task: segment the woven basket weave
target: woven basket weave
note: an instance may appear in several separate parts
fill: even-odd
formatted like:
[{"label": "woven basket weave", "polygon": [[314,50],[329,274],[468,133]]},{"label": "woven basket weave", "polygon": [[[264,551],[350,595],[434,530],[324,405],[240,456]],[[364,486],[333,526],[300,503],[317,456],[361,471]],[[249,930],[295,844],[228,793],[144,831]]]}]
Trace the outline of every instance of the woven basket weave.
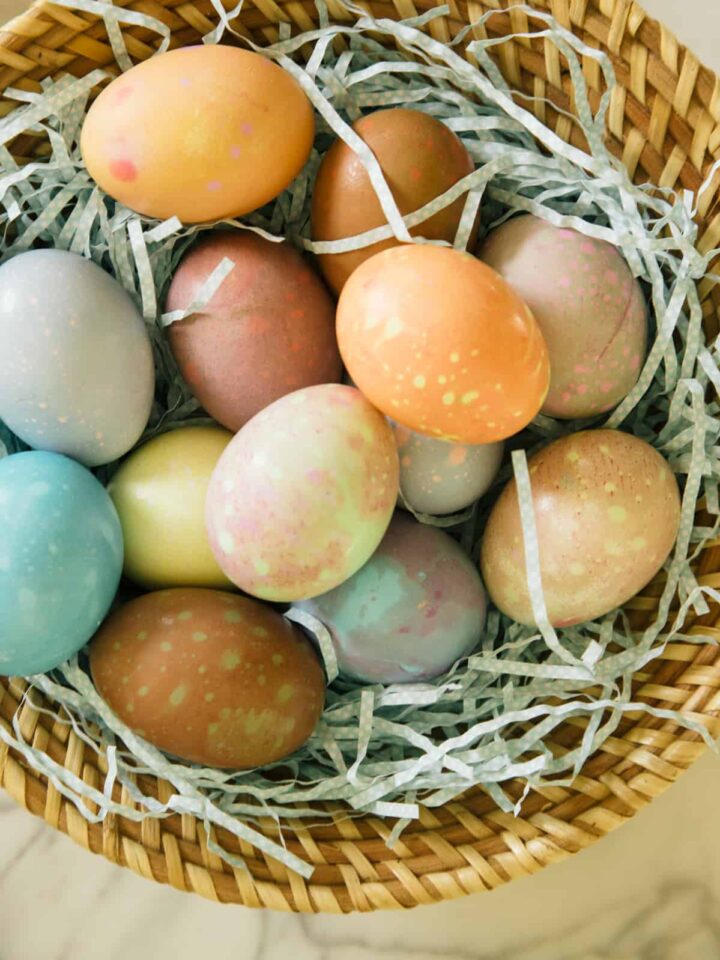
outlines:
[{"label": "woven basket weave", "polygon": [[[438,810],[423,810],[420,822],[409,827],[391,850],[384,844],[393,824],[374,817],[345,821],[341,806],[332,807],[333,819],[320,826],[284,825],[288,848],[316,866],[312,881],[305,881],[278,862],[219,830],[218,840],[247,859],[248,871],[235,870],[208,852],[203,825],[188,815],[136,823],[111,815],[100,825],[91,825],[55,789],[0,743],[0,784],[20,804],[86,848],[151,879],[219,901],[302,912],[342,912],[413,907],[491,889],[576,853],[622,824],[662,792],[704,752],[700,738],[674,724],[643,715],[629,718],[588,762],[572,787],[551,787],[529,793],[518,819],[501,812],[482,790],[475,790]],[[610,53],[619,80],[608,116],[608,142],[637,180],[696,191],[720,152],[720,81],[666,30],[630,0],[533,0],[538,10],[548,11],[588,43]],[[41,1],[0,30],[0,91],[12,86],[36,92],[42,79],[62,70],[78,76],[114,63],[103,20]],[[720,736],[720,647],[674,643],[636,679],[636,697],[655,706],[680,709]],[[0,678],[0,724],[8,725],[18,709],[24,737],[95,788],[101,786],[106,771],[75,734],[22,701],[25,682]],[[552,42],[522,39],[496,47],[499,66],[513,87],[571,110],[562,63]],[[171,28],[174,46],[192,44],[216,25],[216,13],[208,0],[115,0],[162,20]],[[499,11],[485,27],[491,36],[526,31],[529,22],[510,0],[485,0],[465,4],[450,0],[451,15],[432,22],[427,30],[444,42],[490,9]],[[280,20],[309,30],[317,13],[308,0],[246,0],[240,28],[259,43],[275,41]],[[720,245],[719,179],[700,204],[701,250]],[[720,588],[720,540],[710,544],[695,564],[699,583]],[[405,0],[386,3],[369,0],[374,14],[394,18],[409,17],[435,4]],[[706,329],[714,338],[720,327],[720,293],[709,283],[701,289]],[[134,60],[149,57],[156,41],[147,29],[125,29],[126,44]],[[640,628],[656,607],[659,590],[651,586],[625,608]],[[535,101],[538,116],[567,140],[574,134],[570,122],[542,101]],[[720,639],[720,608],[690,626],[688,632]],[[582,734],[583,722],[577,719],[560,730],[552,749],[570,750]],[[26,135],[14,147],[19,158],[42,154],[42,142]],[[583,66],[591,91],[602,93],[598,64],[588,59]],[[165,801],[172,789],[162,781],[142,785]],[[268,820],[258,829],[277,839],[277,827]],[[348,15],[329,0],[330,16],[346,20]],[[6,116],[17,102],[1,99],[0,110]],[[510,793],[520,796],[520,785],[510,785]]]}]

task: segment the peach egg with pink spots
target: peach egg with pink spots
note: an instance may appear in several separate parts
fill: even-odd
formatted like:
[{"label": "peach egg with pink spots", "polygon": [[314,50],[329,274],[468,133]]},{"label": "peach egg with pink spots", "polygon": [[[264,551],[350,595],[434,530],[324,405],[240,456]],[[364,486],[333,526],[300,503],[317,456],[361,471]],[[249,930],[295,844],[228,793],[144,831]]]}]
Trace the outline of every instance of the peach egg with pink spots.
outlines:
[{"label": "peach egg with pink spots", "polygon": [[504,447],[502,442],[479,445],[471,445],[447,442],[412,431],[398,424],[392,423],[400,459],[400,488],[403,503],[415,512],[433,515],[451,514],[467,507],[488,491],[500,468]]},{"label": "peach egg with pink spots", "polygon": [[82,129],[81,152],[89,174],[113,199],[146,216],[163,219],[176,216],[185,223],[205,222],[245,215],[279,195],[301,170],[310,153],[314,135],[313,108],[298,83],[278,65],[260,54],[217,43],[181,48],[150,57],[119,76],[103,90],[89,110]]},{"label": "peach egg with pink spots", "polygon": [[187,310],[218,266],[227,258],[234,266],[210,300],[200,310],[168,326],[168,340],[182,376],[207,412],[234,433],[258,411],[283,395],[314,384],[338,381],[342,371],[335,333],[335,307],[327,289],[301,254],[287,243],[275,243],[248,231],[221,231],[207,234],[190,249],[174,274],[167,297],[166,310]]},{"label": "peach egg with pink spots", "polygon": [[550,355],[551,383],[541,411],[547,415],[567,419],[591,417],[609,410],[618,404],[637,382],[646,351],[648,331],[647,308],[642,289],[617,249],[604,241],[588,237],[574,230],[557,227],[531,215],[524,215],[512,219],[491,232],[478,251],[478,256],[503,276],[530,307],[544,335]]},{"label": "peach egg with pink spots", "polygon": [[206,520],[211,547],[222,570],[231,581],[249,594],[272,601],[294,601],[322,594],[346,580],[371,557],[388,527],[398,495],[398,456],[390,424],[357,389],[337,383],[309,387],[282,397],[251,419],[225,449],[212,475],[206,501]]},{"label": "peach egg with pink spots", "polygon": [[109,617],[90,644],[90,664],[93,680],[102,697],[125,724],[155,746],[182,759],[214,767],[242,769],[269,764],[294,752],[310,737],[323,710],[325,685],[323,669],[310,643],[299,629],[259,602],[217,590],[194,588],[175,588],[147,594],[124,605]]},{"label": "peach egg with pink spots", "polygon": [[[676,479],[666,460],[645,441],[621,431],[604,429],[577,433],[552,442],[528,460],[539,549],[541,578],[549,619],[555,627],[569,626],[601,617],[633,598],[657,574],[669,556],[679,532],[680,498]],[[512,480],[505,488],[490,514],[482,541],[481,564],[483,578],[493,603],[504,613],[522,624],[535,624],[527,580],[523,534],[516,482]]]}]

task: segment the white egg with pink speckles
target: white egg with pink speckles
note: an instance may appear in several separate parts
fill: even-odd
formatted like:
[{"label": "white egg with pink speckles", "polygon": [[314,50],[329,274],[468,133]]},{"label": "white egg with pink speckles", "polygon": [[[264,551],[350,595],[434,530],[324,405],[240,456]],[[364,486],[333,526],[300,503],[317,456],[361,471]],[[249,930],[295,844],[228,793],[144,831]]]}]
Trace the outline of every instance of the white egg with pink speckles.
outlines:
[{"label": "white egg with pink speckles", "polygon": [[139,439],[150,416],[155,382],[152,350],[146,326],[136,307],[119,282],[93,262],[75,253],[53,249],[41,249],[19,254],[0,266],[0,417],[15,434],[33,448],[64,454],[90,467],[111,462],[125,454]]},{"label": "white egg with pink speckles", "polygon": [[549,351],[551,372],[550,389],[540,412],[563,419],[592,417],[611,409],[621,401],[637,382],[646,351],[648,330],[647,308],[641,287],[618,250],[606,242],[591,238],[571,229],[559,228],[530,214],[513,218],[491,232],[477,251],[479,258],[496,270],[527,303],[543,333]]},{"label": "white egg with pink speckles", "polygon": [[392,422],[400,460],[400,488],[404,504],[415,512],[430,515],[446,515],[465,509],[488,491],[501,466],[504,448],[503,442],[478,445],[467,445],[448,442],[421,434]]},{"label": "white egg with pink speckles", "polygon": [[[528,460],[539,547],[541,580],[549,619],[555,627],[570,626],[603,616],[635,596],[658,572],[668,558],[679,532],[680,500],[677,482],[668,463],[650,444],[622,431],[604,429],[578,432],[551,443]],[[516,483],[514,479],[505,487],[490,515],[482,539],[481,570],[489,595],[497,607],[515,621],[532,626],[535,622],[527,581],[522,525]]]}]

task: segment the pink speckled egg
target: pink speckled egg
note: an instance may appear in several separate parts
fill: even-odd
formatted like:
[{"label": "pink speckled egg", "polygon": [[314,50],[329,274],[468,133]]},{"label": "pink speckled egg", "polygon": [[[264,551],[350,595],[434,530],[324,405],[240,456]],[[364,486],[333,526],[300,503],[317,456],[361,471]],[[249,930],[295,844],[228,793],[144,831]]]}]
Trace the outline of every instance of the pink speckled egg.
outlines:
[{"label": "pink speckled egg", "polygon": [[105,622],[90,645],[90,668],[97,690],[124,723],[155,746],[188,761],[225,768],[244,769],[270,764],[297,750],[312,733],[324,706],[325,678],[318,657],[300,630],[261,603],[216,590],[193,588],[177,588],[147,594],[124,605]]},{"label": "pink speckled egg", "polygon": [[445,672],[459,659],[469,654],[480,640],[486,613],[486,595],[475,565],[450,536],[437,528],[421,524],[403,514],[396,514],[379,548],[368,562],[352,577],[334,590],[297,605],[321,621],[331,633],[341,673],[362,682],[401,683],[429,680]]},{"label": "pink speckled egg", "polygon": [[550,356],[551,378],[550,389],[540,412],[550,416],[567,419],[595,416],[615,407],[637,382],[647,347],[647,309],[641,287],[617,249],[608,243],[590,238],[570,229],[562,229],[531,215],[523,215],[512,219],[491,232],[479,249],[478,256],[504,277],[529,306],[545,338]]},{"label": "pink speckled egg", "polygon": [[[541,575],[549,619],[555,627],[569,626],[603,616],[636,595],[658,572],[669,555],[678,534],[680,507],[678,485],[668,464],[652,446],[634,436],[615,430],[583,431],[551,443],[528,461],[539,544]],[[522,624],[535,623],[527,584],[523,538],[515,480],[506,485],[489,518],[482,542],[481,569],[490,597],[501,611]]]},{"label": "pink speckled egg", "polygon": [[433,515],[449,514],[463,509],[479,499],[490,487],[501,465],[504,447],[502,442],[478,445],[468,445],[447,442],[412,431],[394,422],[393,426],[400,459],[400,487],[404,503],[416,512]]},{"label": "pink speckled egg", "polygon": [[356,572],[375,551],[389,524],[398,493],[398,458],[391,427],[358,390],[337,383],[310,387],[281,398],[247,423],[226,449],[212,475],[206,502],[206,519],[211,546],[219,564],[230,580],[249,594],[273,601],[291,601],[308,598],[332,589]]},{"label": "pink speckled egg", "polygon": [[218,422],[235,432],[256,413],[279,397],[307,386],[340,380],[341,364],[335,333],[335,306],[326,288],[300,253],[286,243],[275,243],[248,231],[236,232],[212,232],[195,244],[181,262],[173,278],[167,297],[167,311],[187,309],[212,273],[225,257],[235,265],[210,301],[200,311],[170,325],[167,337],[181,373],[202,406]]}]

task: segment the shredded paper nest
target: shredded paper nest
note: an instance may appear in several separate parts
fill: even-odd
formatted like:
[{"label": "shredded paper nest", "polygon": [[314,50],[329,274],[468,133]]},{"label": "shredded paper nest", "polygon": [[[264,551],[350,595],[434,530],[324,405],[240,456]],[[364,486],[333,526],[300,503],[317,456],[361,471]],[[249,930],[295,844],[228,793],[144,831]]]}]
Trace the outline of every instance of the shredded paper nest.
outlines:
[{"label": "shredded paper nest", "polygon": [[[470,28],[445,46],[420,30],[449,11],[441,6],[411,21],[375,20],[351,5],[353,24],[330,24],[326,8],[318,1],[319,28],[294,37],[282,24],[279,42],[258,51],[281,64],[300,82],[319,114],[315,148],[304,172],[274,203],[231,228],[253,229],[319,253],[359,248],[391,235],[409,241],[409,229],[468,192],[455,246],[464,248],[480,205],[484,233],[520,210],[617,245],[644,286],[652,309],[651,348],[637,386],[609,417],[570,424],[538,416],[511,457],[521,499],[528,574],[539,631],[516,625],[492,611],[476,653],[432,684],[361,686],[338,679],[328,635],[317,622],[303,622],[319,639],[330,682],[325,713],[312,739],[290,759],[267,769],[236,774],[174,762],[127,729],[96,694],[81,657],[49,674],[31,678],[28,699],[36,688],[48,697],[54,721],[72,726],[90,750],[106,756],[105,784],[94,789],[24,740],[17,718],[11,732],[0,725],[0,738],[47,778],[91,821],[112,813],[136,820],[182,811],[205,822],[209,848],[237,867],[243,861],[217,845],[210,827],[221,826],[308,877],[313,868],[252,827],[260,816],[318,822],[336,816],[316,801],[345,802],[348,811],[396,818],[390,842],[418,815],[418,802],[439,807],[474,785],[482,785],[504,811],[516,808],[503,786],[513,777],[530,786],[569,783],[630,710],[667,718],[709,737],[703,726],[680,714],[632,701],[632,676],[660,654],[670,638],[705,643],[707,638],[682,634],[688,615],[708,612],[707,599],[720,600],[718,592],[698,585],[690,564],[720,527],[717,390],[720,386],[718,345],[704,343],[697,285],[717,251],[704,256],[697,252],[696,197],[634,183],[603,143],[609,91],[593,113],[579,57],[596,60],[611,92],[615,83],[610,61],[544,15],[525,7],[535,36],[554,42],[569,68],[576,123],[589,144],[589,153],[567,144],[530,113],[532,97],[515,98],[488,54],[501,40],[471,40],[472,65],[462,54]],[[683,491],[680,532],[654,622],[634,635],[624,614],[556,632],[548,622],[542,593],[526,451],[587,425],[619,427],[648,441],[668,459]],[[0,214],[7,258],[36,245],[49,245],[88,256],[114,274],[140,305],[156,350],[159,389],[147,436],[204,415],[180,379],[162,330],[184,314],[161,314],[168,279],[196,234],[214,227],[150,221],[109,200],[92,181],[81,163],[77,141],[91,90],[109,76],[99,69],[81,79],[58,75],[37,94],[7,90],[19,105],[0,125]],[[364,112],[393,105],[410,105],[441,119],[462,138],[478,168],[441,198],[402,220],[375,158],[349,126]],[[313,244],[308,238],[311,188],[322,154],[337,135],[361,155],[390,225],[344,241]],[[147,15],[91,0],[57,0],[64,6],[103,15],[119,68],[132,66],[119,27],[140,24],[169,41],[168,27]],[[456,518],[418,518],[448,527],[474,557],[489,504],[511,472],[507,468],[482,504]],[[18,166],[7,149],[14,136],[27,131],[49,138],[48,160]],[[550,748],[556,730],[572,717],[585,721],[585,732],[575,749],[561,753]],[[142,792],[139,773],[165,778],[175,791],[166,803]],[[241,5],[227,13],[213,0],[220,24],[204,42],[227,40]],[[233,265],[225,260],[207,282],[192,310],[207,302]],[[0,456],[23,447],[0,422]],[[695,526],[696,504],[703,499],[710,526]],[[119,801],[118,782],[133,805]],[[113,467],[97,471],[104,481]]]}]

